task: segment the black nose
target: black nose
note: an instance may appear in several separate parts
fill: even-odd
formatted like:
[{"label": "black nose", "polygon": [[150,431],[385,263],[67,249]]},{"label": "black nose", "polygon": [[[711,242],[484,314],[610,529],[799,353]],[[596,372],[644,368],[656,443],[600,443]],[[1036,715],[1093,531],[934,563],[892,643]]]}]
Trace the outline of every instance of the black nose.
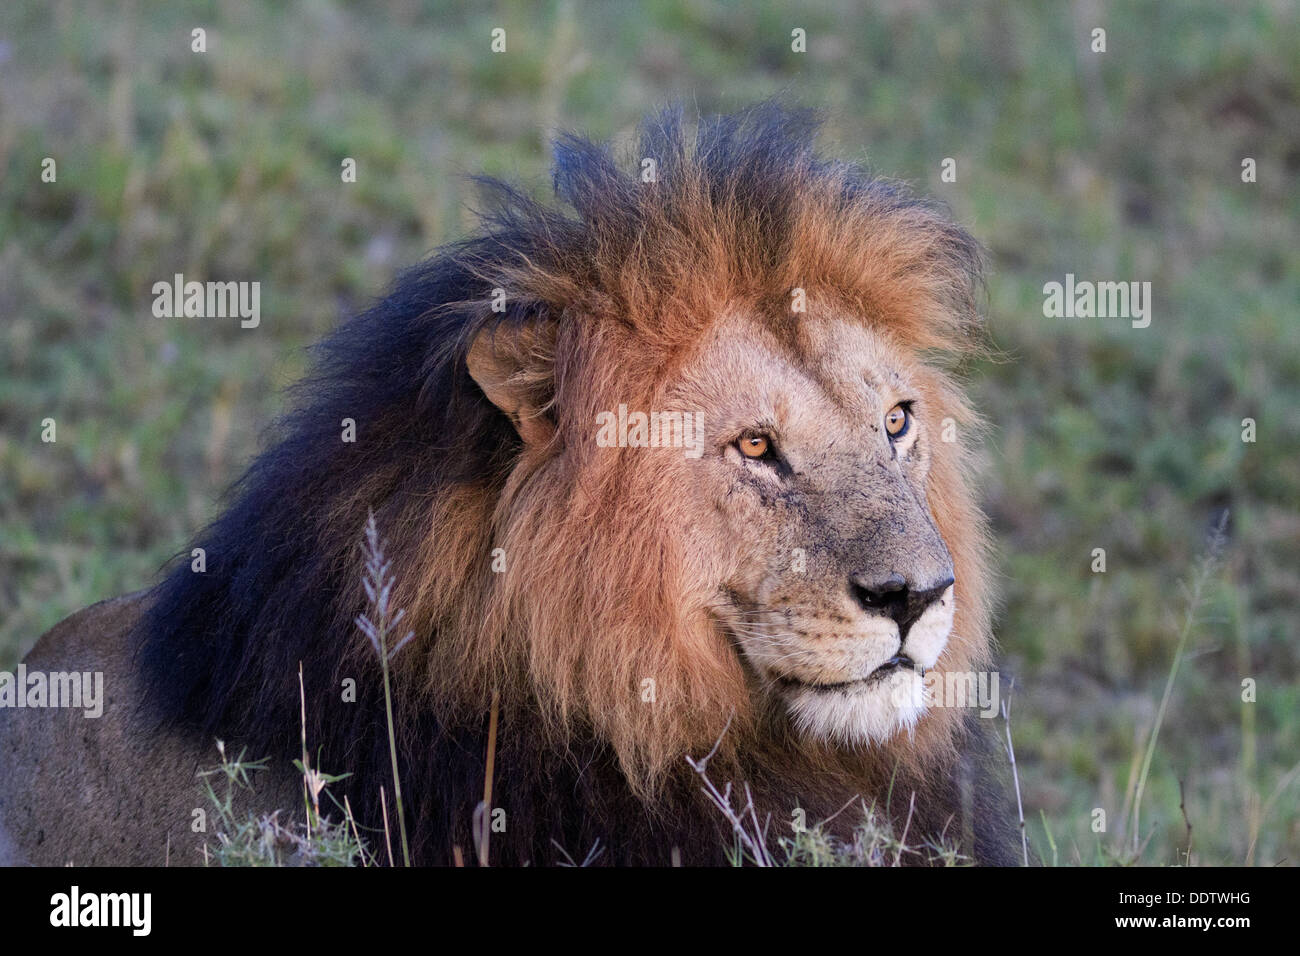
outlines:
[{"label": "black nose", "polygon": [[859,572],[850,576],[850,591],[857,603],[865,610],[891,618],[899,626],[900,636],[905,637],[911,626],[931,604],[938,600],[955,581],[951,574],[936,584],[920,589],[913,589],[904,577],[897,573],[892,573],[882,579]]}]

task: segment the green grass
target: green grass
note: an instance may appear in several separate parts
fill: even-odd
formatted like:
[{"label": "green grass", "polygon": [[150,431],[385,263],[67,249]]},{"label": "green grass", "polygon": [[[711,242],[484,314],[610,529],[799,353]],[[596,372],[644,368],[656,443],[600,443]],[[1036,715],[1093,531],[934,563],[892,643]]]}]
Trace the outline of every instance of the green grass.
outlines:
[{"label": "green grass", "polygon": [[205,798],[212,809],[212,836],[204,846],[204,864],[225,867],[282,867],[286,866],[345,867],[374,865],[379,861],[362,837],[355,821],[346,805],[333,814],[321,812],[320,796],[328,796],[327,785],[344,778],[320,773],[299,760],[294,763],[303,776],[305,793],[309,795],[301,815],[284,810],[256,813],[243,806],[243,798],[252,798],[256,774],[267,769],[267,760],[248,760],[244,754],[229,756],[222,741],[217,741],[219,760],[217,766],[199,773]]},{"label": "green grass", "polygon": [[[1109,862],[1134,836],[1119,832],[1180,636],[1182,592],[1219,510],[1232,511],[1221,567],[1206,585],[1145,779],[1141,862],[1181,863],[1186,840],[1179,781],[1193,828],[1191,863],[1275,863],[1300,859],[1300,784],[1286,774],[1300,757],[1300,656],[1295,639],[1300,588],[1300,190],[1300,88],[1293,62],[1300,35],[1295,5],[1271,2],[1106,5],[1107,54],[1093,54],[1070,5],[908,3],[877,11],[847,0],[802,6],[663,0],[642,4],[475,4],[428,16],[419,3],[128,4],[97,15],[81,3],[17,1],[0,5],[0,667],[9,667],[59,618],[92,601],[141,587],[213,512],[280,405],[279,389],[304,371],[302,347],[381,292],[395,271],[472,227],[470,172],[517,176],[544,190],[549,130],[562,126],[625,139],[643,112],[672,99],[721,110],[777,93],[828,110],[827,147],[939,195],[990,249],[989,329],[1004,357],[969,369],[974,397],[994,427],[985,456],[985,498],[1001,546],[1003,605],[997,635],[1017,684],[1014,735],[1031,841],[1044,862]],[[172,274],[261,280],[263,325],[153,319],[149,285]],[[1069,272],[1092,279],[1151,279],[1156,302],[1151,328],[1135,331],[1123,320],[1043,318],[1041,286]],[[192,27],[208,28],[209,53],[190,53]],[[492,27],[507,29],[507,54],[487,50]],[[808,30],[808,53],[790,53],[790,29]],[[358,159],[358,183],[340,183],[343,157]],[[58,161],[57,183],[39,182],[44,156]],[[1258,182],[1240,182],[1243,156],[1258,161]],[[957,182],[940,181],[942,158],[957,159]],[[1106,548],[1107,573],[1091,573],[1091,551]],[[40,442],[43,418],[56,419],[58,442]],[[1239,440],[1244,417],[1257,420],[1258,441]],[[1242,703],[1242,678],[1257,681],[1257,701]],[[1107,833],[1092,831],[1095,808],[1106,810]]]}]

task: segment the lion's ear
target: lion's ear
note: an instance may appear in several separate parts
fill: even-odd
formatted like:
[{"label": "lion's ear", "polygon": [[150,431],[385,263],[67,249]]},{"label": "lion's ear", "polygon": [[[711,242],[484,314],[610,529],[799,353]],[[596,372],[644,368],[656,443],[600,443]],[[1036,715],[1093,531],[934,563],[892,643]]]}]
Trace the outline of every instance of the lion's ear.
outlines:
[{"label": "lion's ear", "polygon": [[554,321],[539,320],[517,325],[502,323],[479,332],[472,341],[466,356],[467,370],[489,400],[507,415],[526,444],[545,443],[554,433],[554,425],[549,413],[554,394],[554,374],[557,325]]}]

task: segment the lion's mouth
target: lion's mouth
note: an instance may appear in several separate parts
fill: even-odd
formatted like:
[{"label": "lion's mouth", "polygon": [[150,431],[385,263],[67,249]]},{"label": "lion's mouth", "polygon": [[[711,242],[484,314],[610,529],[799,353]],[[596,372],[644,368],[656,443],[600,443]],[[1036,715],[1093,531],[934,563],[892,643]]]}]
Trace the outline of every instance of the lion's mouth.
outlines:
[{"label": "lion's mouth", "polygon": [[786,675],[779,676],[776,682],[785,687],[811,690],[815,692],[834,692],[848,690],[855,687],[868,685],[881,681],[899,670],[912,670],[924,675],[924,668],[917,668],[913,660],[905,655],[899,654],[890,658],[865,677],[846,681],[832,682],[810,682]]}]

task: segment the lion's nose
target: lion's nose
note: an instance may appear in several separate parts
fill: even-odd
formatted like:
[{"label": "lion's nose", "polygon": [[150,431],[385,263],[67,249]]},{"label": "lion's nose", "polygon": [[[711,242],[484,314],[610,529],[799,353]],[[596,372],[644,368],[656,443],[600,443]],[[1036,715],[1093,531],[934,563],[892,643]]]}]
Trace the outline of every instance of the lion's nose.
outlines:
[{"label": "lion's nose", "polygon": [[900,637],[904,638],[911,626],[931,604],[940,599],[955,580],[950,574],[938,583],[922,588],[913,588],[901,574],[894,572],[883,578],[873,577],[863,572],[850,575],[849,585],[851,594],[860,607],[869,612],[882,614],[894,620],[899,629]]}]

